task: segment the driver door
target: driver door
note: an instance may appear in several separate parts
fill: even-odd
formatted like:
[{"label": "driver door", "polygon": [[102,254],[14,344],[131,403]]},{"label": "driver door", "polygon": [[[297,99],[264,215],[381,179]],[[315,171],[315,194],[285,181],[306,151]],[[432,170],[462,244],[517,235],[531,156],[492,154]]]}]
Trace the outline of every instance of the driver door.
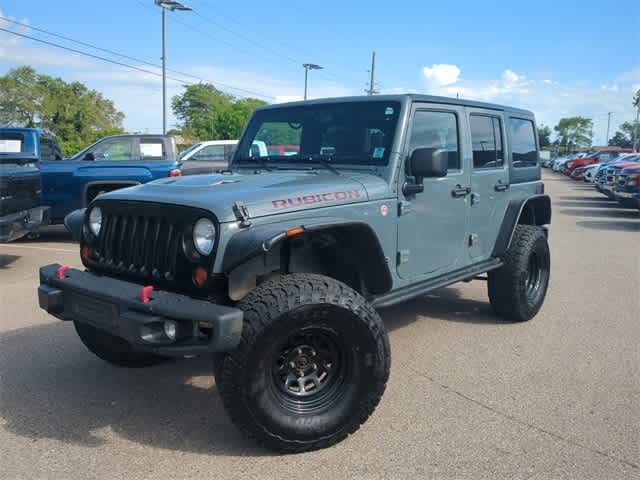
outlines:
[{"label": "driver door", "polygon": [[[464,126],[464,108],[453,105],[421,104],[413,104],[410,125],[404,152],[405,164],[415,148],[430,148],[445,149],[448,153],[448,174],[443,178],[424,178],[424,192],[409,196],[401,195],[400,214],[398,228],[398,248],[397,271],[401,277],[419,281],[465,266],[469,263],[467,249],[469,213],[468,202],[469,173],[464,161],[466,140]],[[400,176],[399,192],[405,181],[413,181],[405,169]]]}]

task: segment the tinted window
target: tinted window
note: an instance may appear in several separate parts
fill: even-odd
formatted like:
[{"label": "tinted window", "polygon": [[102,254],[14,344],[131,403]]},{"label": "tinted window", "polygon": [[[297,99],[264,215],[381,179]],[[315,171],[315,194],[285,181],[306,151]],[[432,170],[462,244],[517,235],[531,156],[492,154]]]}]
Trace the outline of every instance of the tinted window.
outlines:
[{"label": "tinted window", "polygon": [[512,117],[509,121],[510,127],[510,139],[512,155],[512,160],[513,166],[517,168],[524,167],[529,167],[537,165],[538,159],[538,153],[535,139],[534,126],[531,121]]},{"label": "tinted window", "polygon": [[500,118],[480,115],[470,115],[470,126],[472,142],[474,168],[492,168],[501,167],[504,162],[503,147]]},{"label": "tinted window", "polygon": [[453,171],[460,168],[458,137],[457,117],[455,113],[450,112],[428,111],[417,111],[415,114],[410,142],[410,153],[417,148],[428,148],[443,149],[448,152],[448,168]]},{"label": "tinted window", "polygon": [[93,155],[96,161],[106,160],[111,161],[127,161],[133,159],[133,142],[132,138],[117,138],[113,139],[109,139],[99,143],[90,151]]},{"label": "tinted window", "polygon": [[41,154],[40,159],[46,161],[52,161],[61,159],[61,155],[58,149],[57,144],[50,139],[42,137],[40,139],[40,152]]},{"label": "tinted window", "polygon": [[191,160],[200,161],[225,161],[225,149],[224,145],[211,145],[203,148],[199,151],[195,153]]},{"label": "tinted window", "polygon": [[267,149],[269,161],[292,163],[306,163],[325,160],[337,164],[354,164],[387,165],[401,108],[400,102],[376,101],[355,102],[311,104],[293,107],[271,108],[257,111],[252,118],[244,135],[235,158],[237,162],[253,162],[250,151],[252,142],[264,142]]}]

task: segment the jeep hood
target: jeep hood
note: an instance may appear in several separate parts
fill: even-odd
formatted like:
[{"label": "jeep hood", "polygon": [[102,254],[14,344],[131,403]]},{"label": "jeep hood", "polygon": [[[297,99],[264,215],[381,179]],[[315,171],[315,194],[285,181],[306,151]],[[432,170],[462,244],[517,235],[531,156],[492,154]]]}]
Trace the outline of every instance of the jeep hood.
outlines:
[{"label": "jeep hood", "polygon": [[322,207],[368,201],[369,195],[364,185],[370,184],[377,192],[385,181],[373,175],[358,174],[356,179],[347,173],[336,176],[333,172],[315,171],[278,171],[258,173],[231,173],[189,176],[163,179],[137,186],[114,191],[100,196],[104,200],[115,199],[185,205],[203,209],[213,212],[221,223],[238,220],[233,207],[237,201],[245,206],[250,219],[274,214],[316,209]]}]

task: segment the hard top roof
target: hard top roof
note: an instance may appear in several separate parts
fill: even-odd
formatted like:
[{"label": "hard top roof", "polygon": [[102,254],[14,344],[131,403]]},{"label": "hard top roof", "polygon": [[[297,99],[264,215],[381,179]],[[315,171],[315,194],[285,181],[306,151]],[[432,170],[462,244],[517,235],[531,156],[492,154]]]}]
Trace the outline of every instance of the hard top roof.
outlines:
[{"label": "hard top roof", "polygon": [[385,95],[340,97],[316,99],[304,101],[290,102],[286,103],[270,104],[259,108],[256,110],[265,110],[283,107],[352,102],[385,101],[410,102],[420,102],[446,104],[490,109],[494,110],[507,111],[527,116],[533,116],[532,112],[527,110],[503,105],[488,103],[465,99],[410,93],[405,94]]}]

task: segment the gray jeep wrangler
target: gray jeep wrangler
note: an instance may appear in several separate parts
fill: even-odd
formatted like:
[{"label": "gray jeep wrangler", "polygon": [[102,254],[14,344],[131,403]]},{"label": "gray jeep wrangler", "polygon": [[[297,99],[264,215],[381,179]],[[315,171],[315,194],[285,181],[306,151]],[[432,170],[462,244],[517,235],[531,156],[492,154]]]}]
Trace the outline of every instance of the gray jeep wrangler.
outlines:
[{"label": "gray jeep wrangler", "polygon": [[[235,425],[263,446],[281,451],[296,452],[328,447],[356,431],[373,412],[385,389],[390,369],[390,344],[377,310],[459,281],[470,281],[487,272],[489,300],[497,316],[516,322],[530,320],[542,306],[549,280],[550,262],[546,225],[550,223],[551,207],[540,178],[538,146],[533,113],[519,109],[455,99],[416,95],[399,95],[320,100],[267,106],[254,112],[228,170],[217,174],[165,179],[100,195],[86,209],[69,214],[65,222],[78,238],[84,271],[57,264],[40,268],[39,306],[60,319],[73,321],[78,335],[90,351],[111,364],[129,367],[149,366],[177,356],[211,355],[218,392]],[[257,156],[251,144],[262,140],[276,154],[286,145],[288,155]]]}]

